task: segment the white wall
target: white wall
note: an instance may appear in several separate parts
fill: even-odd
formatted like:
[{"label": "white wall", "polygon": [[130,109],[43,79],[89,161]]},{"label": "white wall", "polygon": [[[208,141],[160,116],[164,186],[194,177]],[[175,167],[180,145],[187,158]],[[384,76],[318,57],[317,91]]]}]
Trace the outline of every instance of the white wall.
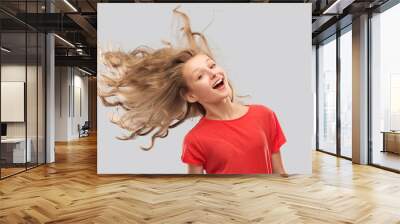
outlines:
[{"label": "white wall", "polygon": [[[75,105],[74,110],[75,110],[74,117],[72,125],[71,134],[74,138],[78,138],[79,136],[78,127],[78,123],[81,127],[83,125],[85,121],[88,121],[88,77],[83,75],[86,75],[75,68],[74,69],[74,87],[75,91],[73,92],[74,96],[74,101]],[[80,97],[76,97],[78,93],[77,92],[78,89],[80,89]],[[78,109],[77,105],[79,105],[81,112]]]},{"label": "white wall", "polygon": [[1,108],[3,108],[1,111],[1,122],[24,122],[25,118],[24,117],[25,87],[25,82],[9,82],[1,81]]},{"label": "white wall", "polygon": [[[29,74],[36,73],[36,67],[30,66],[25,67],[25,65],[11,64],[6,64],[1,66],[1,81],[11,81],[26,82],[25,78],[26,74],[26,70]],[[7,137],[25,137],[25,122],[7,122]],[[36,97],[36,88],[34,93],[27,92],[28,102],[32,101],[31,97]],[[33,120],[32,115],[34,114],[27,113],[29,123]],[[1,110],[6,110],[9,108],[1,108]],[[28,125],[28,128],[32,128],[32,125]],[[28,130],[28,138],[31,132]]]},{"label": "white wall", "polygon": [[313,45],[312,48],[312,56],[311,65],[312,77],[311,77],[313,88],[312,86],[313,92],[313,125],[314,129],[313,134],[313,149],[316,149],[316,127],[317,123],[316,118],[316,112],[317,100],[316,95],[317,97],[316,88],[316,80],[317,82],[316,76],[317,72],[316,71],[316,65],[317,61],[316,60],[316,56],[317,50],[315,45]]},{"label": "white wall", "polygon": [[[83,125],[84,122],[88,120],[88,78],[82,75],[84,74],[77,69],[70,67],[56,67],[55,96],[55,131],[56,129],[55,137],[55,141],[67,141],[79,138],[77,124]],[[76,107],[77,104],[82,106],[82,113],[79,113],[79,108]],[[80,93],[81,97],[79,98],[79,93],[75,90],[80,89]],[[79,99],[82,101],[79,103]]]},{"label": "white wall", "polygon": [[[4,81],[18,81],[25,82],[25,76],[26,72],[25,69],[26,69],[25,65],[11,64],[7,65],[2,65],[1,68],[1,80]],[[10,137],[25,137],[25,123],[23,122],[10,122],[8,123],[7,124],[7,136]],[[8,108],[1,108],[1,110],[5,110]],[[31,69],[28,65],[28,70]]]},{"label": "white wall", "polygon": [[[81,127],[83,125],[85,121],[88,121],[88,80],[87,76],[83,77],[81,72],[75,69],[74,72],[74,93],[73,91],[74,96],[70,96],[74,99],[74,107],[72,108],[73,114],[72,112],[71,127],[71,132],[72,138],[77,138],[79,137],[78,128],[77,129],[78,123]],[[72,102],[71,105],[72,107]]]},{"label": "white wall", "polygon": [[67,141],[68,138],[67,133],[67,129],[68,109],[68,88],[69,84],[68,77],[68,67],[56,67],[55,70],[55,108],[55,141]]}]

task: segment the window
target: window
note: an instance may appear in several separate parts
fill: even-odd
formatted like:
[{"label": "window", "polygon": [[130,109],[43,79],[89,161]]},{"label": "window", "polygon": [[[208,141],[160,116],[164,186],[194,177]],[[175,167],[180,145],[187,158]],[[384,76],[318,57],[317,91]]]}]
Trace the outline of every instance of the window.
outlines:
[{"label": "window", "polygon": [[325,44],[319,45],[318,52],[318,102],[318,117],[319,115],[318,124],[318,145],[320,150],[326,151],[332,153],[336,153],[336,41],[334,36],[331,40],[326,42]]},{"label": "window", "polygon": [[[46,56],[45,51],[45,34],[29,26],[7,14],[0,12],[0,17],[9,22],[1,24],[0,35],[0,44],[1,48],[0,67],[1,71],[0,76],[0,86],[2,102],[0,106],[1,115],[2,137],[0,147],[0,178],[4,178],[11,175],[18,173],[45,163],[45,60]],[[39,6],[45,5],[45,1],[17,2],[10,1],[6,2],[1,1],[0,6],[9,6],[16,10],[21,14],[26,13],[43,13],[43,9]]]},{"label": "window", "polygon": [[400,65],[399,61],[400,55],[400,34],[398,31],[398,26],[400,19],[400,5],[397,5],[381,13],[373,15],[371,22],[372,45],[371,53],[372,64],[371,79],[371,107],[372,111],[370,111],[372,124],[371,125],[372,149],[371,159],[373,164],[397,170],[400,170]]},{"label": "window", "polygon": [[340,152],[341,156],[352,158],[352,37],[351,26],[349,26],[347,30],[343,31],[340,37],[340,123],[340,137],[341,141]]}]

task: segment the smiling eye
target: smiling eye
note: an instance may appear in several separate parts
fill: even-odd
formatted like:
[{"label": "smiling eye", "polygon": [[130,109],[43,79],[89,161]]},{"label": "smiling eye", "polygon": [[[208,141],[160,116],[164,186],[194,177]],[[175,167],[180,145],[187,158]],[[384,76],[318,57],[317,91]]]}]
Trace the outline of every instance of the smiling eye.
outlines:
[{"label": "smiling eye", "polygon": [[210,68],[214,68],[216,65],[217,64],[212,64]]},{"label": "smiling eye", "polygon": [[198,78],[198,80],[201,79],[202,75],[199,75]]}]

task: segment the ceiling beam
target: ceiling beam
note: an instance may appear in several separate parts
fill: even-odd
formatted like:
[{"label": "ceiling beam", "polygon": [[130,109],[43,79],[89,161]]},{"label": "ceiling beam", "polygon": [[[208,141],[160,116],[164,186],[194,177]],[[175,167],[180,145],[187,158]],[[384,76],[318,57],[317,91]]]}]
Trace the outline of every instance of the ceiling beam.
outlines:
[{"label": "ceiling beam", "polygon": [[73,13],[67,15],[67,16],[83,29],[85,32],[89,37],[90,38],[86,38],[86,40],[90,45],[91,46],[96,46],[97,42],[97,30],[87,21],[88,20],[78,13],[78,14],[75,13],[71,14]]},{"label": "ceiling beam", "polygon": [[87,67],[94,71],[96,71],[97,63],[96,57],[86,56],[55,56],[55,65],[58,66],[69,66],[73,67],[76,66]]}]

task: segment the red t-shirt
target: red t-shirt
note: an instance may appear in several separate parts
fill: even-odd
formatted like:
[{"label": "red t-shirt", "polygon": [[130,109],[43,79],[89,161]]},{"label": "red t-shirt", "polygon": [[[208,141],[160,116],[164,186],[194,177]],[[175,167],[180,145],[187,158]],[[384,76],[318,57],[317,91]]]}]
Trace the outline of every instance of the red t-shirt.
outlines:
[{"label": "red t-shirt", "polygon": [[182,154],[181,158],[184,163],[196,165],[202,165],[207,174],[248,174],[265,173],[269,174],[273,172],[271,158],[271,154],[279,151],[281,146],[287,141],[276,116],[274,112],[266,106],[253,104],[249,108],[246,114],[236,119],[230,120],[212,120],[202,117],[198,123],[194,126],[184,138]]}]

